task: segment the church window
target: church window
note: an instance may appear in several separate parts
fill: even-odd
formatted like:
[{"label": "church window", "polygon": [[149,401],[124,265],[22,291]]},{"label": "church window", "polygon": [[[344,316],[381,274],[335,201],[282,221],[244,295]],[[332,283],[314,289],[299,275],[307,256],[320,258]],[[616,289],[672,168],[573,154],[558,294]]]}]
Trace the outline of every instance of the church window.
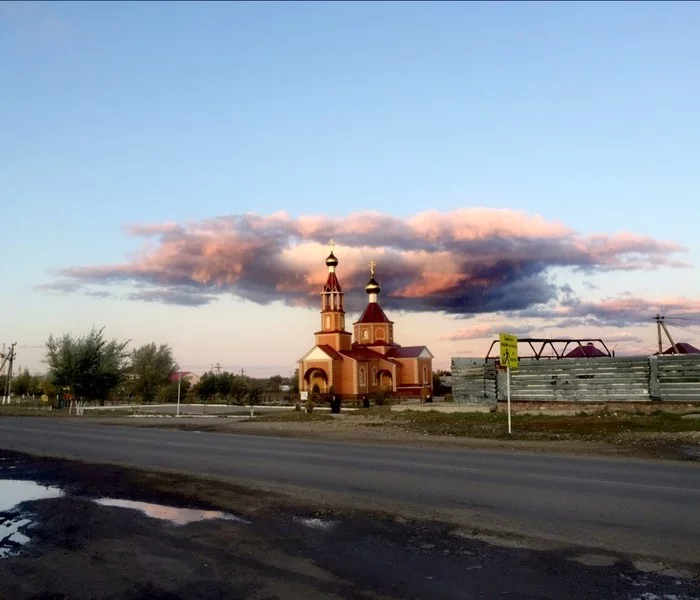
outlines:
[{"label": "church window", "polygon": [[359,369],[359,385],[363,387],[367,384],[366,383],[365,371],[363,367]]},{"label": "church window", "polygon": [[423,383],[426,384],[428,383],[428,370],[426,366],[423,366]]},{"label": "church window", "polygon": [[369,330],[367,329],[363,329],[362,332],[362,339],[365,340],[369,339]]},{"label": "church window", "polygon": [[372,370],[372,377],[371,381],[374,386],[377,382],[377,371],[376,367],[373,367]]},{"label": "church window", "polygon": [[331,320],[329,315],[326,315],[325,319],[325,323],[326,329],[330,329],[331,324]]},{"label": "church window", "polygon": [[376,330],[375,335],[377,339],[384,339],[384,330],[383,328],[379,328],[377,329]]}]

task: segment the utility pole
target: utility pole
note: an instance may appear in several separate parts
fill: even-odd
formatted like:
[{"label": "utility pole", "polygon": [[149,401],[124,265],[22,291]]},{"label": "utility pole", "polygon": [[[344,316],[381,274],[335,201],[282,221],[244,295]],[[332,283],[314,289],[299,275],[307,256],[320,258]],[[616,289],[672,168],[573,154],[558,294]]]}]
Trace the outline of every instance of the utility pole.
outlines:
[{"label": "utility pole", "polygon": [[177,401],[177,405],[176,416],[179,417],[180,415],[180,411],[181,391],[182,371],[181,368],[179,372],[178,383]]},{"label": "utility pole", "polygon": [[3,361],[3,365],[7,362],[9,363],[8,368],[3,399],[3,404],[10,403],[11,391],[12,378],[13,370],[13,365],[15,357],[15,352],[16,342],[11,344],[9,352]]},{"label": "utility pole", "polygon": [[217,374],[220,374],[221,372],[221,366],[219,362],[217,362],[214,366],[217,372]]},{"label": "utility pole", "polygon": [[661,331],[663,330],[668,338],[668,339],[671,344],[671,354],[678,354],[679,352],[673,339],[665,323],[665,317],[657,313],[655,319],[657,324],[658,346],[659,350],[659,354],[663,354],[662,337]]}]

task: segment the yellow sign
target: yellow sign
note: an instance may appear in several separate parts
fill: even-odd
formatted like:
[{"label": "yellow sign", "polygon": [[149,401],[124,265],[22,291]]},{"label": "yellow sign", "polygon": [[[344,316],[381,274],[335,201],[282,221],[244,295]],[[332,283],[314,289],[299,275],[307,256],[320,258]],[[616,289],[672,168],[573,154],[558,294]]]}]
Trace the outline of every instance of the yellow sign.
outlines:
[{"label": "yellow sign", "polygon": [[45,394],[44,393],[41,397],[41,401],[44,402],[48,402],[49,400],[48,396]]},{"label": "yellow sign", "polygon": [[518,358],[517,337],[513,335],[504,333],[499,333],[500,349],[500,364],[504,367],[510,367],[510,369],[518,369]]}]

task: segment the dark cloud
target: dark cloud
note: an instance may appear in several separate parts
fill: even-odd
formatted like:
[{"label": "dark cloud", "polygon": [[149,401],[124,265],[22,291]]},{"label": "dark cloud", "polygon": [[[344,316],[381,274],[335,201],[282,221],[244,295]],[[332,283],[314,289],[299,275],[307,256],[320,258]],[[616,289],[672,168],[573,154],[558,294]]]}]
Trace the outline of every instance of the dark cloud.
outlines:
[{"label": "dark cloud", "polygon": [[216,300],[216,296],[196,293],[191,291],[181,290],[155,289],[157,290],[141,290],[128,295],[128,299],[175,305],[188,306],[200,306],[208,304]]},{"label": "dark cloud", "polygon": [[118,265],[69,267],[59,272],[62,279],[48,286],[65,286],[64,292],[78,290],[85,284],[129,284],[142,287],[129,298],[197,306],[211,302],[217,295],[229,293],[262,305],[277,302],[295,306],[317,306],[319,290],[326,276],[324,260],[328,250],[324,243],[332,236],[337,240],[338,275],[346,291],[346,305],[349,310],[359,310],[367,300],[362,290],[368,278],[367,262],[372,258],[378,262],[377,274],[386,306],[403,311],[440,311],[456,315],[470,315],[487,312],[537,310],[561,303],[573,313],[558,315],[562,318],[586,317],[573,309],[581,304],[569,286],[555,286],[549,273],[554,266],[588,271],[650,269],[660,266],[679,266],[673,255],[684,250],[680,245],[625,233],[606,236],[582,236],[560,224],[547,222],[539,217],[508,210],[466,209],[449,213],[427,212],[405,219],[377,213],[358,213],[334,219],[314,215],[293,219],[282,213],[265,216],[251,214],[226,216],[187,224],[137,224],[126,227],[129,234],[148,239],[148,245],[138,256]]}]

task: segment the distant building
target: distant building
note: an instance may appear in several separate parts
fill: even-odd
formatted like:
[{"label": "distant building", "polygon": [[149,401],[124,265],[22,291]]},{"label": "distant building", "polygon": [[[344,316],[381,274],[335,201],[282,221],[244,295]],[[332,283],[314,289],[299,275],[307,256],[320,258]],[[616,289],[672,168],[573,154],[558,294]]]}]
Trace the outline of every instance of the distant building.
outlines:
[{"label": "distant building", "polygon": [[670,347],[663,352],[663,354],[700,354],[700,349],[697,348],[688,343],[681,342],[675,344],[676,351],[673,350],[673,346]]},{"label": "distant building", "polygon": [[578,346],[566,354],[565,353],[564,358],[583,358],[602,357],[606,357],[610,355],[597,348],[592,342],[588,342],[588,343],[582,346]]},{"label": "distant building", "polygon": [[189,371],[184,371],[180,372],[178,371],[171,374],[170,379],[173,382],[177,382],[180,378],[180,373],[182,376],[182,380],[188,382],[192,386],[196,385],[200,380],[199,376]]},{"label": "distant building", "polygon": [[394,341],[394,323],[388,319],[379,303],[380,286],[375,279],[374,262],[370,263],[371,278],[365,289],[368,296],[368,303],[358,321],[353,324],[354,335],[345,329],[344,295],[335,271],[339,261],[331,251],[326,260],[329,275],[321,292],[321,329],[315,333],[315,346],[298,361],[299,371],[299,388],[301,392],[312,391],[315,384],[322,392],[329,392],[331,385],[338,397],[355,398],[379,391],[402,396],[420,396],[423,389],[432,390],[432,355],[426,346],[403,347]]}]

